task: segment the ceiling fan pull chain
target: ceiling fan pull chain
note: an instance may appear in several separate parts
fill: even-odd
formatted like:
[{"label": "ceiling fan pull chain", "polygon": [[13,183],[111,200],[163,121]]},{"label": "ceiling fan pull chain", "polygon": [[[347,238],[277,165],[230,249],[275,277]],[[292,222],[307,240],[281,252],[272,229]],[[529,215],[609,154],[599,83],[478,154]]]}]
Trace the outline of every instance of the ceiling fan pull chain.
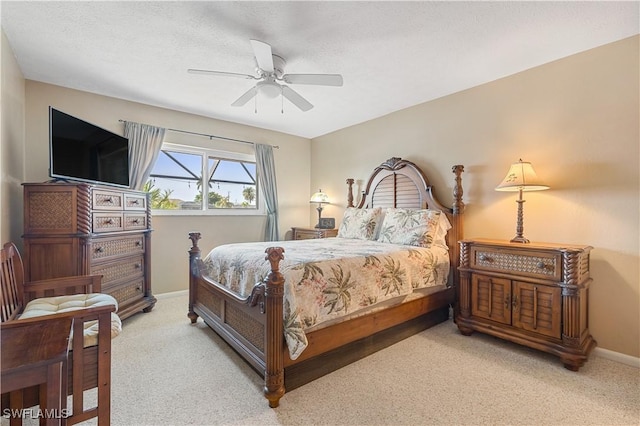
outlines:
[{"label": "ceiling fan pull chain", "polygon": [[282,89],[281,91],[281,114],[284,114],[284,97],[282,93]]},{"label": "ceiling fan pull chain", "polygon": [[256,95],[254,97],[254,113],[257,114],[257,99],[258,97],[256,92]]}]

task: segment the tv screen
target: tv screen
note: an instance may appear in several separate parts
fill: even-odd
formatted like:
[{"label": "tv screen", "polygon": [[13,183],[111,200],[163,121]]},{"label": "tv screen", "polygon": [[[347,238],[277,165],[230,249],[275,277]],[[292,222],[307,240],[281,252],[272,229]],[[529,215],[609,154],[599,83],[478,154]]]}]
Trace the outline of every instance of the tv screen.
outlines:
[{"label": "tv screen", "polygon": [[50,177],[64,180],[76,180],[94,183],[129,187],[129,176],[128,139],[87,122],[50,107]]}]

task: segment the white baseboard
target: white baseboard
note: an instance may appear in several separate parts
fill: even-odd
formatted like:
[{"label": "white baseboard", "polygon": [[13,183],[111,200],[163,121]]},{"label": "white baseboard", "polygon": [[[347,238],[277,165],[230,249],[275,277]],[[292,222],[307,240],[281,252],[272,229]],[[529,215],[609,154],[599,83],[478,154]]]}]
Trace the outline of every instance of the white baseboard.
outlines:
[{"label": "white baseboard", "polygon": [[594,350],[594,355],[617,362],[637,368],[640,368],[640,358],[601,348],[597,347]]},{"label": "white baseboard", "polygon": [[154,294],[154,296],[158,299],[163,299],[170,298],[187,295],[188,293],[188,289],[184,289],[186,290],[182,290],[171,292],[158,294]]}]

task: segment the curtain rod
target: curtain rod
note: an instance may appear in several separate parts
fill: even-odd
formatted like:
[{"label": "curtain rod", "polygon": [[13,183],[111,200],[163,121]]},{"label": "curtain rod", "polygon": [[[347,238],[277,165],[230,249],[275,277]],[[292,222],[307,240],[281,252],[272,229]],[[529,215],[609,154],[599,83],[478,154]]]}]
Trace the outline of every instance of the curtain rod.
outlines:
[{"label": "curtain rod", "polygon": [[[207,137],[211,140],[213,138],[230,141],[242,143],[255,145],[257,143],[248,141],[231,138],[214,135],[207,134],[177,129],[170,128],[166,128],[166,130],[176,132],[195,135],[200,136]],[[117,121],[124,123],[128,121],[120,119]],[[271,145],[275,149],[279,149],[279,146],[275,145]]]}]

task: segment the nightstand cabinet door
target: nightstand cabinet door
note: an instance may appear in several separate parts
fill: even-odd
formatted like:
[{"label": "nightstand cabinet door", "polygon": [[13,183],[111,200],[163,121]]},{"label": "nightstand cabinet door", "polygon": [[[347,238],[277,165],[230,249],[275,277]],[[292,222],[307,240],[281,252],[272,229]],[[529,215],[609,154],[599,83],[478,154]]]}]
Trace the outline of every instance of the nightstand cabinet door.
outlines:
[{"label": "nightstand cabinet door", "polygon": [[513,283],[513,298],[512,302],[513,310],[512,314],[513,318],[512,322],[513,326],[522,329],[552,337],[559,339],[561,338],[561,288],[515,281]]},{"label": "nightstand cabinet door", "polygon": [[458,303],[455,311],[455,321],[462,335],[471,335],[475,330],[559,356],[567,369],[577,371],[587,360],[596,343],[589,332],[588,299],[591,282],[589,258],[592,247],[575,245],[521,243],[484,239],[460,240],[460,278],[458,290]]},{"label": "nightstand cabinet door", "polygon": [[506,279],[473,274],[472,278],[471,289],[472,293],[471,300],[472,300],[471,313],[474,316],[506,324],[511,324],[511,281]]}]

